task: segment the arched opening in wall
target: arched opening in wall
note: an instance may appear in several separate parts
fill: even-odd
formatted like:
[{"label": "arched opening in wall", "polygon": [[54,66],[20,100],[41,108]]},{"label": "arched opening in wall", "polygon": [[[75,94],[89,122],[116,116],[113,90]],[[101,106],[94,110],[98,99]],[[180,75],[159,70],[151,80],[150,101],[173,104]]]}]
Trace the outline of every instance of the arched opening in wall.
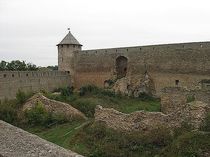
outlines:
[{"label": "arched opening in wall", "polygon": [[116,60],[116,70],[117,78],[119,79],[126,76],[127,72],[127,65],[128,59],[127,58],[123,56],[119,56]]}]

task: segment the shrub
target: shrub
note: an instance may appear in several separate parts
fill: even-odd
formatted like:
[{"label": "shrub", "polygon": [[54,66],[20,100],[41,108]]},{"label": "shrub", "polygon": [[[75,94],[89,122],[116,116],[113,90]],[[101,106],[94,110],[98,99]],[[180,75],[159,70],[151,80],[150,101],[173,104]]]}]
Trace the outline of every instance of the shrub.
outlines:
[{"label": "shrub", "polygon": [[187,103],[189,103],[195,101],[195,96],[194,95],[190,95],[188,96],[187,97]]},{"label": "shrub", "polygon": [[86,144],[89,149],[90,147],[90,153],[92,153],[88,156],[97,157],[101,156],[104,157],[114,156],[116,157],[131,156],[138,157],[140,153],[141,155],[142,156],[148,157],[150,156],[154,156],[159,153],[157,152],[159,151],[167,145],[171,143],[172,139],[172,135],[170,134],[169,130],[163,127],[156,129],[149,133],[135,132],[130,133],[126,133],[107,128],[104,123],[100,122],[95,122],[86,126],[77,134],[75,136],[71,142],[75,142],[75,140],[82,142],[82,141]]},{"label": "shrub", "polygon": [[148,94],[144,92],[142,94],[141,92],[139,96],[140,100],[146,101],[147,100],[154,100],[155,98]]},{"label": "shrub", "polygon": [[60,115],[55,115],[51,113],[48,113],[41,102],[37,102],[37,103],[32,109],[28,110],[25,112],[25,116],[27,119],[28,124],[31,125],[38,125],[47,127],[53,124],[66,122],[66,120],[64,116]]},{"label": "shrub", "polygon": [[116,97],[116,96],[120,97],[120,95],[116,95],[113,91],[105,90],[101,90],[100,94],[101,93],[103,95],[105,95],[111,97]]},{"label": "shrub", "polygon": [[73,87],[69,87],[69,86],[65,88],[60,88],[61,96],[67,97],[68,96],[72,95],[73,93],[74,88]]},{"label": "shrub", "polygon": [[87,94],[93,93],[97,93],[98,89],[99,88],[94,85],[87,85],[82,87],[79,89],[79,92],[80,96],[83,96]]},{"label": "shrub", "polygon": [[25,103],[27,99],[28,99],[35,93],[29,92],[27,94],[24,92],[20,90],[19,89],[16,95],[17,103],[18,104],[20,104],[18,105]]},{"label": "shrub", "polygon": [[94,103],[89,101],[84,101],[79,99],[77,100],[71,105],[83,113],[88,117],[94,117],[95,109],[95,108],[97,104]]},{"label": "shrub", "polygon": [[47,112],[43,106],[41,102],[37,102],[37,103],[32,109],[28,110],[27,110],[25,114],[29,124],[32,125],[37,125],[41,124],[42,125],[47,120],[48,116]]},{"label": "shrub", "polygon": [[16,105],[14,102],[6,100],[3,100],[5,101],[0,102],[0,119],[5,121],[9,123],[13,123],[17,120],[17,116]]},{"label": "shrub", "polygon": [[83,96],[88,94],[99,95],[114,97],[117,96],[113,91],[103,89],[93,85],[86,85],[88,86],[84,86],[80,88],[79,92],[80,96]]}]

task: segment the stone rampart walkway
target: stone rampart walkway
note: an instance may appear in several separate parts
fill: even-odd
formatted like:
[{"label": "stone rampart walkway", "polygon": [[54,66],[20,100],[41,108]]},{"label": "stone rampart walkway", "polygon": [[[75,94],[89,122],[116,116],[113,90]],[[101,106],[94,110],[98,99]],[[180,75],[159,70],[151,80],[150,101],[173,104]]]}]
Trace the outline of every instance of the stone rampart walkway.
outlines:
[{"label": "stone rampart walkway", "polygon": [[21,129],[11,125],[5,122],[0,120],[0,157],[51,157],[82,157],[82,156],[69,150],[67,150],[59,146],[45,140],[33,134],[27,132]]}]

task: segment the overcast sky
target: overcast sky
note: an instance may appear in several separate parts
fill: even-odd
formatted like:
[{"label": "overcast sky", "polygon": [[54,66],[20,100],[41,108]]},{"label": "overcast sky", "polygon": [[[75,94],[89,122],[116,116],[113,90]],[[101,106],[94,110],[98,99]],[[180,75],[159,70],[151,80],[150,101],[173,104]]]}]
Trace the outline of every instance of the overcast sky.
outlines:
[{"label": "overcast sky", "polygon": [[89,49],[113,47],[131,46],[172,43],[199,41],[210,41],[210,0],[0,0],[0,60],[4,60],[8,61],[15,60],[22,60],[43,66],[57,64],[57,49],[56,44],[60,42],[67,33],[67,28],[70,27],[72,33],[83,46],[83,49]]}]

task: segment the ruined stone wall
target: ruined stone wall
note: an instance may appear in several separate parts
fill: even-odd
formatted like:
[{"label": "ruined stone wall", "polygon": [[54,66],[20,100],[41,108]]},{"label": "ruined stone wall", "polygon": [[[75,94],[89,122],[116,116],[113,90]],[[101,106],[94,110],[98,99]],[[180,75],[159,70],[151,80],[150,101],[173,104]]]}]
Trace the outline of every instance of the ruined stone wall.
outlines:
[{"label": "ruined stone wall", "polygon": [[[173,106],[172,100],[176,100],[173,102],[179,102],[175,104],[176,108],[178,107],[178,103],[186,101],[190,101],[194,100],[197,101],[201,101],[209,105],[210,107],[210,91],[200,90],[201,89],[192,90],[188,90],[184,88],[178,87],[167,87],[160,90],[162,91],[161,97],[161,101],[162,103],[162,99],[164,104],[168,104],[170,100],[171,105]],[[165,107],[168,105],[164,105]],[[187,100],[184,100],[185,99]]]},{"label": "ruined stone wall", "polygon": [[0,99],[2,99],[6,98],[10,99],[15,97],[17,92],[19,89],[23,91],[37,91],[42,90],[51,91],[55,89],[56,88],[69,86],[71,85],[70,80],[71,80],[70,76],[67,72],[55,71],[0,71]]},{"label": "ruined stone wall", "polygon": [[[94,116],[96,122],[102,122],[106,124],[106,126],[107,126],[113,129],[128,132],[137,131],[146,132],[154,130],[161,128],[167,128],[172,129],[181,127],[183,123],[186,123],[190,125],[195,129],[199,129],[204,122],[207,114],[209,110],[209,108],[207,104],[200,101],[194,101],[190,103],[181,102],[178,97],[174,97],[170,97],[171,99],[175,98],[175,100],[165,101],[164,99],[162,108],[161,109],[166,113],[160,112],[155,112],[137,111],[127,114],[118,111],[112,108],[103,108],[102,106],[98,106],[96,107]],[[178,105],[176,109],[171,105]],[[175,110],[169,110],[173,108]],[[174,103],[171,102],[174,101]]]},{"label": "ruined stone wall", "polygon": [[[104,81],[109,78],[109,79],[115,77],[116,73],[116,61],[117,57],[121,56],[125,56],[128,60],[127,74],[126,77],[139,79],[136,75],[142,77],[146,70],[151,75],[154,80],[155,85],[158,91],[164,87],[169,86],[175,86],[175,81],[179,79],[179,85],[188,88],[196,88],[199,84],[202,79],[210,79],[210,42],[203,42],[201,43],[194,43],[172,44],[164,45],[144,46],[138,47],[116,48],[107,49],[91,50],[87,50],[79,51],[75,53],[74,62],[75,80],[77,86],[81,86],[88,83],[92,83],[101,86],[103,86]],[[131,82],[138,82],[138,80],[131,80]]]}]

